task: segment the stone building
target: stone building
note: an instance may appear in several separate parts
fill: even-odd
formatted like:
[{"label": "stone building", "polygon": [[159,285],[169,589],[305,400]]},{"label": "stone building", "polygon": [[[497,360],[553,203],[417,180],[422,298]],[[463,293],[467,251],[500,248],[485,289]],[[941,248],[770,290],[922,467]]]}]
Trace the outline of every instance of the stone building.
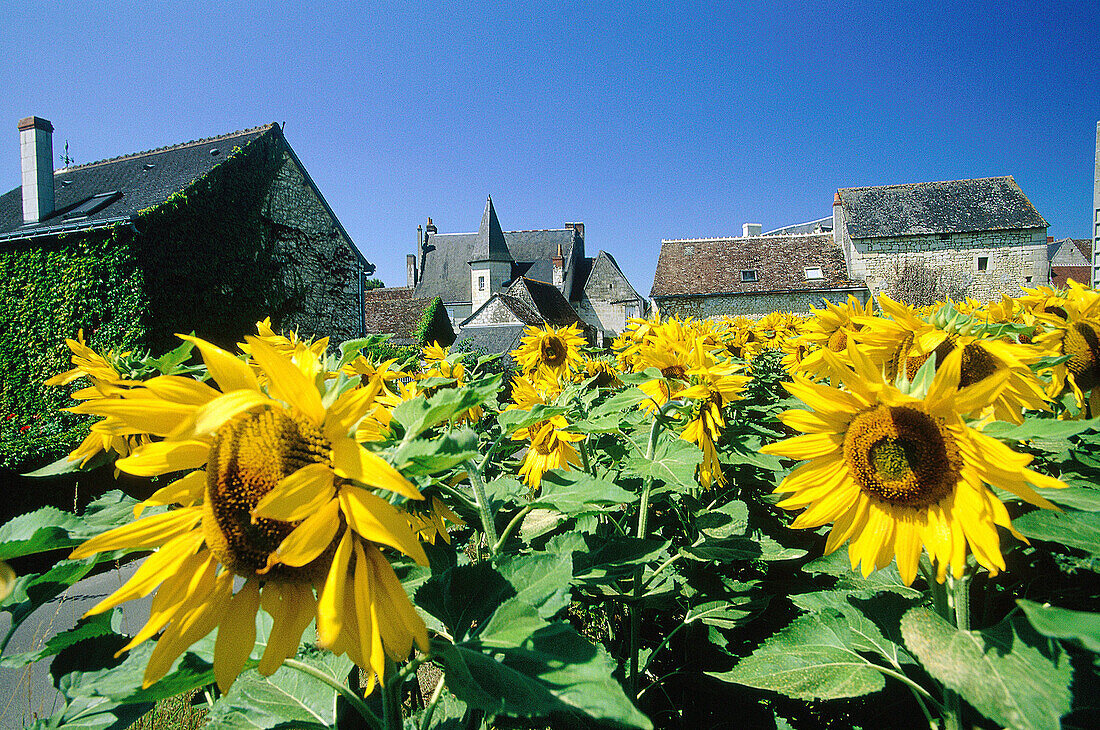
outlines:
[{"label": "stone building", "polygon": [[[0,255],[15,256],[27,250],[75,251],[93,239],[128,251],[134,269],[125,274],[144,300],[141,326],[166,344],[161,335],[194,330],[227,346],[254,328],[255,322],[269,315],[277,328],[296,329],[303,335],[347,339],[362,334],[362,277],[375,269],[357,249],[276,124],[56,170],[52,169],[52,124],[32,116],[20,122],[23,184],[0,197]],[[72,336],[77,328],[94,329],[95,322],[74,321]]]},{"label": "stone building", "polygon": [[526,327],[550,325],[556,327],[579,326],[591,345],[595,339],[595,329],[583,322],[574,308],[561,292],[554,285],[520,276],[506,291],[495,293],[470,316],[463,323],[459,340],[461,348],[487,353],[506,353],[518,347]]},{"label": "stone building", "polygon": [[[0,444],[29,442],[10,430],[26,419],[41,417],[43,442],[27,453],[58,456],[83,438],[81,418],[58,410],[69,403],[67,389],[43,387],[43,381],[71,366],[65,340],[80,332],[96,350],[162,353],[181,344],[174,334],[191,332],[230,349],[267,316],[276,329],[295,329],[304,337],[331,336],[334,343],[363,333],[362,279],[374,269],[361,255],[276,124],[54,170],[51,122],[34,116],[19,122],[23,183],[0,197],[0,411],[12,417],[0,422]],[[20,454],[0,449],[0,467],[19,462]]]},{"label": "stone building", "polygon": [[843,256],[829,233],[807,233],[780,235],[760,235],[758,224],[745,224],[742,237],[671,240],[662,241],[651,296],[661,316],[709,318],[741,315],[755,317],[774,311],[808,312],[811,306],[821,307],[823,301],[845,302],[850,294],[865,302],[869,294],[865,286],[847,276]]},{"label": "stone building", "polygon": [[461,340],[468,320],[496,294],[508,294],[511,288],[523,279],[548,285],[556,289],[584,323],[589,326],[597,343],[611,339],[623,329],[628,318],[644,314],[646,302],[632,287],[611,255],[602,251],[594,258],[586,257],[584,223],[568,223],[562,229],[503,231],[491,198],[487,200],[477,233],[440,233],[429,218],[427,226],[418,228],[417,253],[407,256],[408,284],[419,298],[440,296]]},{"label": "stone building", "polygon": [[887,289],[908,261],[917,260],[951,277],[956,289],[975,299],[988,301],[1019,291],[1020,287],[1049,282],[1050,276],[1045,219],[1035,209],[1011,176],[1006,177],[843,189],[837,190],[833,205],[833,234],[836,245],[842,250],[849,278],[864,282],[874,295]]}]

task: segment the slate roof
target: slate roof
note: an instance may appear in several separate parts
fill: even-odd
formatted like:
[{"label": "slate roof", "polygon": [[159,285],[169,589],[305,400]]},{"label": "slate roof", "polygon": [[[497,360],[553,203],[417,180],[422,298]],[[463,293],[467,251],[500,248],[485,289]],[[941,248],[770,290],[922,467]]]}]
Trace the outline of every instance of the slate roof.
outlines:
[{"label": "slate roof", "polygon": [[476,351],[488,354],[501,353],[509,353],[518,347],[527,327],[520,325],[516,326],[480,327],[471,328],[461,331],[457,338],[455,347],[462,351]]},{"label": "slate roof", "polygon": [[[757,293],[862,289],[864,284],[848,278],[843,253],[830,234],[762,236],[712,239],[663,240],[650,296],[658,297],[753,294]],[[820,267],[824,276],[820,279],[807,279],[804,270],[808,267]],[[753,282],[742,281],[742,271],[755,271],[757,280]]]},{"label": "slate roof", "polygon": [[854,239],[1047,227],[1047,222],[1036,210],[1011,176],[989,178],[871,187],[845,188],[838,191],[849,236]]},{"label": "slate roof", "polygon": [[583,267],[578,267],[577,279],[574,285],[574,301],[579,301],[582,293],[588,285],[592,272],[599,267],[608,267],[619,281],[610,285],[611,293],[610,304],[617,304],[642,299],[622,271],[614,257],[608,252],[601,250],[596,258],[585,258]]},{"label": "slate roof", "polygon": [[1092,241],[1088,239],[1080,239],[1064,238],[1047,244],[1048,257],[1052,265],[1082,265],[1091,264],[1091,255]]},{"label": "slate roof", "polygon": [[[186,188],[228,157],[235,147],[242,147],[266,134],[281,134],[276,124],[264,126],[62,169],[54,171],[55,212],[43,222],[23,225],[21,186],[0,196],[0,240],[52,234],[70,230],[80,230],[125,221],[144,209],[164,202],[169,196]],[[107,205],[85,217],[67,218],[66,213],[92,196],[116,191],[122,194]]]},{"label": "slate roof", "polygon": [[[552,284],[521,277],[508,290],[507,294],[524,303],[527,307],[535,310],[541,320],[556,327],[567,326],[581,320],[575,310],[561,292]],[[534,324],[542,325],[541,321]]]},{"label": "slate roof", "polygon": [[471,262],[478,261],[511,261],[512,257],[505,242],[503,233],[491,199],[489,195],[479,228],[475,248]]},{"label": "slate roof", "polygon": [[[419,263],[420,276],[416,291],[418,297],[440,296],[445,303],[472,301],[469,262],[479,260],[478,256],[480,233],[429,234]],[[572,228],[543,230],[502,231],[503,239],[512,263],[512,278],[523,276],[544,281],[551,281],[553,273],[551,260],[560,244],[567,268],[574,259],[573,248],[580,240]]]},{"label": "slate roof", "polygon": [[370,290],[363,292],[365,333],[370,334],[391,334],[396,345],[416,340],[416,331],[424,314],[436,299],[432,298],[416,298],[412,289],[407,287],[393,287]]}]

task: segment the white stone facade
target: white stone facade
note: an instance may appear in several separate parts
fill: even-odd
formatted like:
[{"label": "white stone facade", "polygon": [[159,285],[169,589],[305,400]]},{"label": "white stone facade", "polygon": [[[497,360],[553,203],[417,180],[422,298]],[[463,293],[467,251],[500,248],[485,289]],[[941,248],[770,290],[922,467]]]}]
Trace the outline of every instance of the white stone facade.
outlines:
[{"label": "white stone facade", "polygon": [[834,205],[834,238],[843,250],[850,278],[864,281],[874,296],[888,289],[907,262],[920,261],[935,270],[944,272],[972,298],[982,301],[995,301],[1002,293],[1014,296],[1020,293],[1020,287],[1049,283],[1050,277],[1046,229],[1038,228],[856,239],[849,237],[842,206]]}]

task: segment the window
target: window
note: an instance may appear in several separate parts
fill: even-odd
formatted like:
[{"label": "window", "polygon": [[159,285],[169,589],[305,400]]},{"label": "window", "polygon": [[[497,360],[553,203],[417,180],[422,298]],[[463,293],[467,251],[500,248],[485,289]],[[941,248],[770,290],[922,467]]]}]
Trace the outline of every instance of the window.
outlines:
[{"label": "window", "polygon": [[637,315],[637,305],[632,303],[624,305],[624,317],[627,319],[635,318]]},{"label": "window", "polygon": [[1031,283],[1032,281],[1032,275],[1026,275],[1025,278],[1025,283]]},{"label": "window", "polygon": [[485,291],[485,276],[478,276],[478,291]]},{"label": "window", "polygon": [[754,269],[750,270],[741,270],[741,282],[754,282],[758,281],[757,270]]},{"label": "window", "polygon": [[989,259],[988,256],[978,256],[977,259],[977,271],[984,272],[988,270],[988,263]]},{"label": "window", "polygon": [[121,196],[121,192],[113,191],[112,192],[97,194],[86,199],[63,215],[65,219],[87,217],[107,206]]},{"label": "window", "polygon": [[822,270],[820,267],[806,267],[804,270],[806,279],[822,279],[824,278]]}]

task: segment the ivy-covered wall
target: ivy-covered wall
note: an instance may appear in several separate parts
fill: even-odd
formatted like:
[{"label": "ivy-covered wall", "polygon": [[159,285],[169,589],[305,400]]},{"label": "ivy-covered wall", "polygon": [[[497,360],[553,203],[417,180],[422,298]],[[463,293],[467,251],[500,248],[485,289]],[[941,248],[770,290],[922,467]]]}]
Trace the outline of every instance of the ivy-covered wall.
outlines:
[{"label": "ivy-covered wall", "polygon": [[133,225],[5,244],[0,249],[0,469],[25,469],[56,459],[76,444],[87,430],[81,419],[57,410],[69,404],[68,389],[43,387],[43,380],[69,367],[69,353],[63,342],[82,329],[94,349],[165,351],[179,343],[174,334],[194,332],[229,349],[268,315],[276,328],[297,328],[302,336],[332,336],[334,342],[360,335],[360,260],[307,180],[276,129],[237,149],[206,175],[157,206],[141,211]]}]

